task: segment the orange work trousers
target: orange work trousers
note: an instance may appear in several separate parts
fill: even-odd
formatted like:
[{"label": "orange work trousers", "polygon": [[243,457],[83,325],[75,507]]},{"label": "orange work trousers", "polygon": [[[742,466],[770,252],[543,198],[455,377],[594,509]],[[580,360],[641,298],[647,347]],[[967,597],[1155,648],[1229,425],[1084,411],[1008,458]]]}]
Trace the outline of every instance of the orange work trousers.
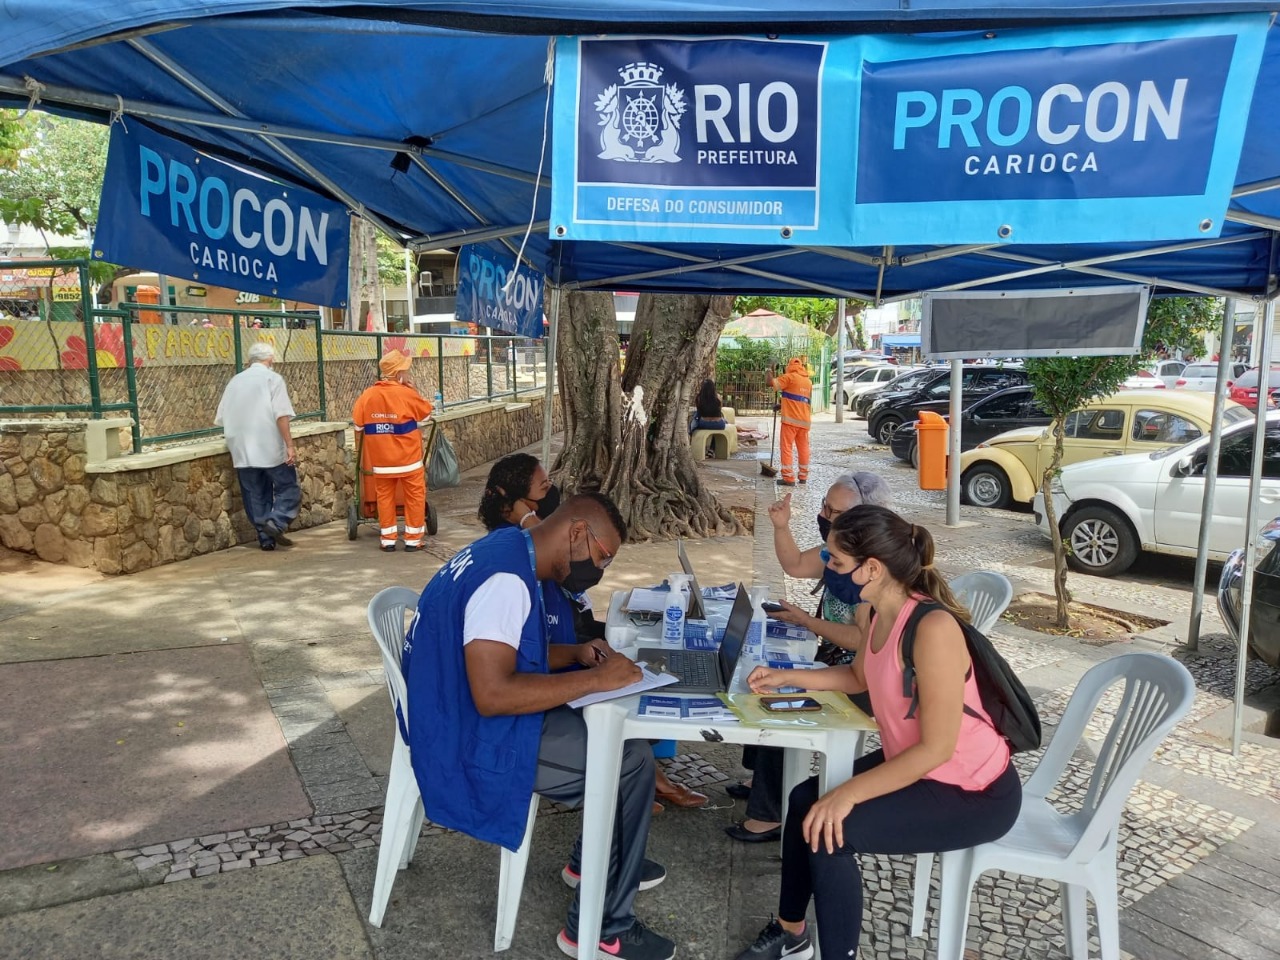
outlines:
[{"label": "orange work trousers", "polygon": [[421,467],[410,473],[391,475],[378,475],[374,477],[381,542],[381,546],[394,546],[398,539],[396,492],[397,483],[402,484],[404,521],[404,538],[406,546],[420,547],[425,531],[426,493],[425,472]]},{"label": "orange work trousers", "polygon": [[[794,483],[798,480],[802,483],[807,482],[810,462],[810,428],[797,426],[783,422],[781,426],[780,438],[781,476],[784,481]],[[798,478],[796,463],[798,454]]]}]

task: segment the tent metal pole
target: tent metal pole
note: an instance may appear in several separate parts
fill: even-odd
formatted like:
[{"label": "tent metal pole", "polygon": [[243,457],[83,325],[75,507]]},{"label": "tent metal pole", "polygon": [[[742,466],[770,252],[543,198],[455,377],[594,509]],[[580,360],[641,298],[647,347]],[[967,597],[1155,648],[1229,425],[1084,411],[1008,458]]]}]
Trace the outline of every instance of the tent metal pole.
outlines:
[{"label": "tent metal pole", "polygon": [[950,527],[958,526],[960,522],[960,476],[959,471],[961,447],[960,425],[961,421],[963,375],[963,359],[951,359],[949,415],[946,518],[945,524]]},{"label": "tent metal pole", "polygon": [[[1222,415],[1225,404],[1227,374],[1229,369],[1235,310],[1234,299],[1226,298],[1218,352],[1219,358],[1215,386],[1215,392],[1201,513],[1202,519],[1212,517],[1212,508],[1218,475],[1218,461],[1221,445]],[[1191,652],[1197,651],[1204,603],[1204,581],[1207,571],[1210,523],[1202,521],[1199,531],[1191,610],[1185,649]]]},{"label": "tent metal pole", "polygon": [[[122,98],[54,84],[45,84],[41,91],[41,101],[92,109],[109,115],[123,109],[123,114],[233,131],[257,137],[267,135],[281,138],[333,144],[416,156],[423,155],[498,176],[523,182],[532,182],[537,178],[527,172],[486,161],[428,147],[421,148],[398,141],[306,129],[244,118],[217,115],[153,102]],[[0,74],[0,92],[30,96],[22,80]]]},{"label": "tent metal pole", "polygon": [[[530,226],[526,223],[452,231],[437,235],[422,235],[409,241],[409,247],[417,252],[438,247],[459,245],[465,243],[475,243],[523,234]],[[542,233],[549,228],[549,220],[534,221],[532,229],[534,233]]]},{"label": "tent metal pole", "polygon": [[1258,372],[1258,414],[1255,419],[1254,444],[1249,488],[1250,494],[1245,515],[1245,562],[1240,597],[1240,621],[1232,731],[1232,755],[1239,758],[1242,736],[1242,728],[1252,600],[1255,572],[1260,480],[1265,449],[1267,420],[1266,411],[1269,394],[1271,337],[1275,314],[1275,300],[1268,300],[1265,305],[1261,330],[1256,337],[1259,349]]},{"label": "tent metal pole", "polygon": [[[333,180],[322,173],[290,148],[275,138],[268,135],[263,135],[259,138],[279,155],[324,186],[351,209],[372,222],[387,235],[401,241],[399,232],[353,197]],[[129,39],[127,44],[189,89],[229,116],[242,119],[246,116],[226,100],[145,40]]]},{"label": "tent metal pole", "polygon": [[[476,219],[481,226],[488,226],[488,221],[456,190],[435,171],[419,156],[414,155],[413,161],[430,179],[469,215]],[[503,237],[498,240],[517,260],[521,259],[531,269],[537,271],[538,267],[527,258],[520,258],[519,247]]]},{"label": "tent metal pole", "polygon": [[616,288],[620,284],[636,280],[668,276],[675,276],[723,267],[727,268],[739,264],[752,263],[792,255],[800,251],[768,251],[720,261],[705,260],[701,262],[656,270],[624,275],[619,275],[578,283],[575,289]]},{"label": "tent metal pole", "polygon": [[541,452],[541,460],[545,469],[550,469],[551,461],[551,440],[553,428],[553,409],[556,386],[556,360],[559,322],[562,297],[561,286],[555,285],[550,288],[551,306],[551,314],[547,348],[547,377],[543,416],[543,432]]},{"label": "tent metal pole", "polygon": [[[834,297],[842,296],[867,302],[873,302],[872,294],[807,282],[798,282],[793,278],[746,266],[734,265],[727,268],[731,271],[756,276],[797,288],[805,292],[825,293]],[[687,261],[715,266],[717,262],[705,257],[633,243],[613,243],[612,245],[672,259]],[[789,255],[796,252],[800,252],[805,248],[796,248],[792,250],[781,251],[780,255]]]},{"label": "tent metal pole", "polygon": [[904,267],[917,265],[943,259],[947,259],[991,249],[998,245],[990,244],[975,244],[940,248],[926,253],[906,255],[898,258],[898,265]]},{"label": "tent metal pole", "polygon": [[839,297],[836,302],[837,334],[836,357],[837,362],[835,384],[833,392],[835,411],[835,423],[843,424],[844,404],[843,399],[845,340],[845,319],[846,301],[845,297]]}]

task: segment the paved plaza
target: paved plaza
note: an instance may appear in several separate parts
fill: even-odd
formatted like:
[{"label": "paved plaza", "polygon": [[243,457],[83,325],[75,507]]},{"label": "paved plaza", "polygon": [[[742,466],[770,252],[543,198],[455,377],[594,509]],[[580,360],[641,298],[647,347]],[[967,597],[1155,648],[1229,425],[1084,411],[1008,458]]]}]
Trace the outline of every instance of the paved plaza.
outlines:
[{"label": "paved plaza", "polygon": [[[474,515],[486,467],[466,474],[461,487],[432,494],[441,526],[424,555],[381,554],[369,527],[351,544],[340,523],[297,533],[294,548],[269,554],[243,547],[119,579],[3,558],[0,618],[0,958],[477,958],[491,956],[499,858],[496,849],[427,824],[412,865],[397,880],[382,928],[367,925],[392,739],[392,720],[379,657],[364,620],[367,599],[386,585],[420,588],[440,563],[482,531]],[[1265,704],[1275,705],[1280,674],[1255,662],[1245,678],[1254,707],[1239,760],[1228,750],[1235,656],[1209,597],[1200,652],[1185,658],[1199,688],[1193,709],[1148,765],[1127,806],[1118,837],[1122,948],[1137,960],[1280,960],[1280,741],[1262,736]],[[779,846],[734,844],[720,829],[745,814],[722,787],[743,775],[736,747],[690,740],[666,766],[673,778],[697,786],[712,798],[704,810],[669,809],[654,819],[649,854],[669,867],[669,880],[636,901],[641,918],[677,941],[680,958],[728,959],[749,942],[777,903]],[[830,480],[848,469],[877,471],[891,484],[899,512],[932,529],[940,565],[949,576],[977,568],[1001,570],[1022,590],[1051,592],[1052,558],[1029,513],[964,509],[961,527],[944,528],[944,494],[917,490],[912,471],[869,442],[862,420],[836,424],[828,417],[815,424],[811,483],[793,491],[793,529],[802,547],[817,542],[815,516]],[[1175,652],[1185,635],[1194,573],[1192,561],[1145,557],[1121,580],[1070,577],[1078,599],[1167,622],[1132,639],[1103,643],[1039,635],[1003,621],[991,635],[1032,691],[1047,726],[1059,719],[1076,681],[1093,663],[1131,649]],[[702,467],[728,502],[756,507],[756,536],[690,543],[690,555],[705,584],[755,578],[800,604],[812,604],[812,583],[786,579],[774,558],[766,509],[778,491],[758,470],[767,445]],[[997,873],[978,885],[968,935],[974,957],[1064,958],[1056,886]],[[582,820],[579,812],[546,803],[537,825],[511,958],[541,960],[561,956],[554,942],[570,896],[558,874]],[[933,955],[935,932],[909,936],[914,858],[864,857],[868,905],[863,960],[922,960]],[[657,582],[676,564],[671,543],[625,546],[595,599],[601,607],[610,590]],[[1065,807],[1080,802],[1090,749],[1100,743],[1116,701],[1104,697],[1056,799]],[[1024,776],[1039,757],[1018,757]]]}]

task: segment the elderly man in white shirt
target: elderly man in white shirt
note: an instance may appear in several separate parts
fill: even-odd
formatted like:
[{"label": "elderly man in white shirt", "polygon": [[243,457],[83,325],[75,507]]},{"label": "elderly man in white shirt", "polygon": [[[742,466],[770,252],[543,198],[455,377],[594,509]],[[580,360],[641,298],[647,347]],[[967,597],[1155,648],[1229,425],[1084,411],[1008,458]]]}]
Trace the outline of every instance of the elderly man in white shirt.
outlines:
[{"label": "elderly man in white shirt", "polygon": [[283,378],[271,369],[275,356],[274,349],[269,343],[257,342],[248,351],[249,366],[230,380],[222,396],[214,422],[223,427],[226,442],[238,475],[246,514],[257,531],[261,550],[293,545],[284,532],[299,512],[301,497],[296,468],[296,453],[290,430],[290,420],[295,414]]}]

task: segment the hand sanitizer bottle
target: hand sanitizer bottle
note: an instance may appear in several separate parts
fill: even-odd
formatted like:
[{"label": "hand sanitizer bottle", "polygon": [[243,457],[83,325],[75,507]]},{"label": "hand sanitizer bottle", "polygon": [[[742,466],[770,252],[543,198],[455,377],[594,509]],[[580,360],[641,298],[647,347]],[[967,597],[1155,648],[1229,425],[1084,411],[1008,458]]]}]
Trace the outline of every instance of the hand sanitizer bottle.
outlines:
[{"label": "hand sanitizer bottle", "polygon": [[672,574],[668,579],[669,585],[668,599],[663,618],[662,646],[667,648],[682,649],[684,645],[685,603],[685,576]]},{"label": "hand sanitizer bottle", "polygon": [[755,663],[762,663],[765,658],[764,645],[767,616],[759,600],[754,597],[752,621],[748,628],[746,643],[746,656],[749,661]]}]

